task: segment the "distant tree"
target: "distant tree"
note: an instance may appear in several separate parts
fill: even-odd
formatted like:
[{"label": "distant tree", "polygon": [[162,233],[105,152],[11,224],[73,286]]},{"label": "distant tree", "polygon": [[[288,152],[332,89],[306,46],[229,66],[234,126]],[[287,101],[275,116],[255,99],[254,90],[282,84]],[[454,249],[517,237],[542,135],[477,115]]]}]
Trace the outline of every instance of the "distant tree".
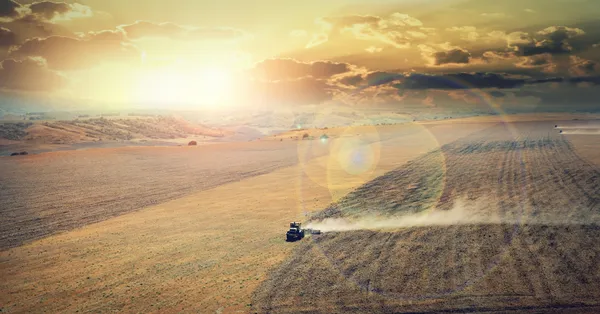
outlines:
[{"label": "distant tree", "polygon": [[197,142],[195,141],[190,141],[188,144],[188,146],[193,146],[197,145]]},{"label": "distant tree", "polygon": [[302,137],[302,139],[306,139],[309,138],[309,134],[308,133],[304,133]]}]

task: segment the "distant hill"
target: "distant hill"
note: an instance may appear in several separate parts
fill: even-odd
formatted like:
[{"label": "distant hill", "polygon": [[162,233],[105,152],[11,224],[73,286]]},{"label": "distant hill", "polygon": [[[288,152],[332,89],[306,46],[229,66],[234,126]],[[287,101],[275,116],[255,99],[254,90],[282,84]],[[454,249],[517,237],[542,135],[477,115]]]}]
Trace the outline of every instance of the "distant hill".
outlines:
[{"label": "distant hill", "polygon": [[32,123],[5,123],[0,125],[0,138],[50,144],[70,144],[82,142],[109,141],[143,139],[173,139],[197,136],[203,136],[217,138],[231,135],[230,131],[214,128],[199,124],[194,124],[181,118],[158,116],[160,117],[114,118],[97,118],[56,121],[48,121]]}]

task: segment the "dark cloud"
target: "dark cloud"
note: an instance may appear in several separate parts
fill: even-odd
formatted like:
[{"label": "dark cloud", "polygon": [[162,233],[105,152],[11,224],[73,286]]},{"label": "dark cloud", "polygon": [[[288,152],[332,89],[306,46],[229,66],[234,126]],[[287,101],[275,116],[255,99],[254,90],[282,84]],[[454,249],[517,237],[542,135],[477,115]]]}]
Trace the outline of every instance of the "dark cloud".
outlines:
[{"label": "dark cloud", "polygon": [[224,27],[186,27],[172,23],[157,23],[146,21],[137,21],[134,23],[117,27],[124,31],[128,38],[133,39],[137,39],[145,37],[158,37],[185,40],[234,40],[248,37],[247,33],[239,29]]},{"label": "dark cloud", "polygon": [[38,20],[32,15],[27,15],[27,16],[4,23],[3,22],[4,27],[8,28],[15,33],[17,44],[19,44],[28,39],[36,37],[46,37],[54,35],[75,37],[74,33],[66,28],[66,27],[43,20]]},{"label": "dark cloud", "polygon": [[60,16],[68,19],[82,17],[92,17],[92,11],[90,7],[77,3],[71,3],[48,1],[42,1],[36,2],[26,5],[22,5],[11,0],[0,0],[0,17],[8,18],[10,21],[18,20],[31,23],[40,21],[51,22],[55,18]]},{"label": "dark cloud", "polygon": [[266,59],[256,64],[251,73],[258,79],[271,81],[295,79],[309,76],[315,78],[328,78],[332,76],[350,71],[350,65],[346,63],[339,63],[327,61],[306,62],[302,62],[292,59]]},{"label": "dark cloud", "polygon": [[62,70],[72,70],[92,67],[103,61],[138,61],[140,57],[140,53],[137,48],[123,41],[123,34],[118,31],[103,31],[96,33],[92,33],[86,39],[82,39],[60,36],[52,36],[45,38],[35,38],[25,41],[22,45],[18,46],[10,52],[11,56],[16,58],[33,57],[37,56],[46,59],[50,68]]},{"label": "dark cloud", "polygon": [[577,77],[571,78],[567,81],[570,83],[576,84],[581,83],[589,83],[595,85],[600,85],[600,76],[586,76],[584,77]]},{"label": "dark cloud", "polygon": [[531,80],[528,81],[528,84],[535,84],[554,83],[561,83],[565,81],[565,79],[561,77],[549,77],[551,78],[546,78]]},{"label": "dark cloud", "polygon": [[[60,36],[75,37],[75,34],[66,26],[57,23],[57,19],[68,20],[79,18],[90,17],[93,15],[90,7],[76,3],[70,3],[46,1],[42,1],[20,6],[11,16],[4,16],[0,15],[2,19],[2,26],[11,30],[14,34],[14,41],[9,39],[13,45],[20,44],[29,39],[37,37]],[[7,5],[10,1],[4,0],[0,0],[0,7],[14,7],[14,5]]]},{"label": "dark cloud", "polygon": [[518,50],[522,56],[529,56],[548,53],[549,54],[560,54],[572,52],[572,47],[567,40],[585,34],[585,32],[578,28],[573,28],[561,26],[551,26],[537,33],[539,38],[528,43],[517,45]]},{"label": "dark cloud", "polygon": [[44,1],[40,2],[36,2],[28,6],[31,11],[31,13],[46,20],[50,20],[59,15],[63,15],[71,11],[71,7],[69,4],[62,2],[57,2]]},{"label": "dark cloud", "polygon": [[524,85],[527,80],[520,78],[510,78],[494,73],[457,73],[455,74],[438,75],[416,74],[411,74],[405,77],[401,83],[394,85],[400,89],[444,89],[449,90],[479,88],[497,88],[501,89],[514,88]]},{"label": "dark cloud", "polygon": [[494,97],[500,98],[498,97],[504,97],[505,95],[505,93],[500,91],[491,91],[489,92],[488,93],[488,94]]},{"label": "dark cloud", "polygon": [[20,61],[9,59],[5,60],[0,63],[0,88],[11,90],[34,91],[51,91],[59,89],[65,86],[66,82],[65,78],[47,68],[43,60],[30,58]]},{"label": "dark cloud", "polygon": [[5,47],[13,45],[15,45],[17,40],[15,34],[10,30],[6,28],[2,27],[0,27],[0,47]]},{"label": "dark cloud", "polygon": [[0,0],[0,18],[13,18],[19,16],[18,8],[22,8],[20,4],[12,0]]},{"label": "dark cloud", "polygon": [[362,82],[364,80],[363,79],[362,75],[358,74],[359,75],[354,75],[344,76],[337,81],[344,85],[351,86],[355,86]]},{"label": "dark cloud", "polygon": [[367,85],[372,86],[377,86],[387,84],[398,80],[404,78],[404,75],[403,75],[399,73],[394,73],[379,71],[375,71],[366,75],[364,79],[365,79]]},{"label": "dark cloud", "polygon": [[456,64],[465,64],[470,62],[471,55],[468,51],[460,49],[451,49],[453,50],[436,52],[433,56],[435,61],[435,65],[439,65],[455,63]]}]

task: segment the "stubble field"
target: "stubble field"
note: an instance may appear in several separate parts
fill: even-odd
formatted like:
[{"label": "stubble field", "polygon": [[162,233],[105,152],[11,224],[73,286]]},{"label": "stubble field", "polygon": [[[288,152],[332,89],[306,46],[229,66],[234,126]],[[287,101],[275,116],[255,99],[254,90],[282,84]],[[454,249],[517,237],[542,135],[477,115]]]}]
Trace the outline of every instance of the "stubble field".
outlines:
[{"label": "stubble field", "polygon": [[572,142],[555,132],[550,133],[551,124],[522,122],[509,125],[500,124],[443,146],[369,182],[313,216],[313,226],[331,231],[307,241],[264,282],[254,295],[254,301],[261,312],[428,312],[472,310],[477,312],[494,311],[598,311],[600,268],[598,261],[600,250],[596,244],[600,241],[600,172],[597,166],[577,154]]}]

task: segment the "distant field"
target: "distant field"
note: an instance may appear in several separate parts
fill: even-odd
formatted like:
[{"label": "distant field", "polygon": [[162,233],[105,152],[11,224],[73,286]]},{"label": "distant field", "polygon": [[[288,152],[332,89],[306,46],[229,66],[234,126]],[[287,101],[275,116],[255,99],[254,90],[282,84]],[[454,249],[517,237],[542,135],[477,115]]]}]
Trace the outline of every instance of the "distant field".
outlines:
[{"label": "distant field", "polygon": [[[259,312],[293,313],[298,311],[339,312],[454,311],[466,306],[484,311],[575,309],[584,310],[589,307],[600,309],[600,265],[596,261],[600,254],[597,244],[600,240],[600,168],[578,156],[569,140],[555,132],[547,132],[554,126],[550,123],[521,122],[510,125],[499,125],[457,140],[412,161],[360,187],[312,218],[318,221],[329,218],[344,218],[357,222],[358,229],[381,226],[388,216],[425,214],[422,220],[412,219],[414,226],[399,225],[399,231],[362,230],[326,233],[303,243],[292,257],[288,258],[255,293],[253,302]],[[359,223],[362,218],[380,216],[371,223]]]},{"label": "distant field", "polygon": [[61,120],[4,122],[0,123],[0,154],[7,155],[15,151],[28,151],[32,152],[57,150],[68,148],[75,149],[94,144],[98,147],[110,145],[119,146],[119,143],[128,142],[136,145],[136,141],[172,141],[176,140],[180,143],[186,144],[191,140],[201,141],[224,137],[232,133],[229,131],[191,123],[182,118],[157,116],[159,117],[129,117],[89,118],[70,120]]},{"label": "distant field", "polygon": [[8,157],[0,158],[0,200],[0,213],[3,217],[3,222],[0,226],[0,250],[20,245],[25,242],[58,232],[79,227],[183,196],[193,192],[204,190],[223,184],[266,173],[282,167],[290,166],[298,162],[296,145],[291,143],[268,143],[261,145],[242,144],[230,145],[160,148],[147,147],[133,148],[99,149],[50,153],[16,158]]}]

